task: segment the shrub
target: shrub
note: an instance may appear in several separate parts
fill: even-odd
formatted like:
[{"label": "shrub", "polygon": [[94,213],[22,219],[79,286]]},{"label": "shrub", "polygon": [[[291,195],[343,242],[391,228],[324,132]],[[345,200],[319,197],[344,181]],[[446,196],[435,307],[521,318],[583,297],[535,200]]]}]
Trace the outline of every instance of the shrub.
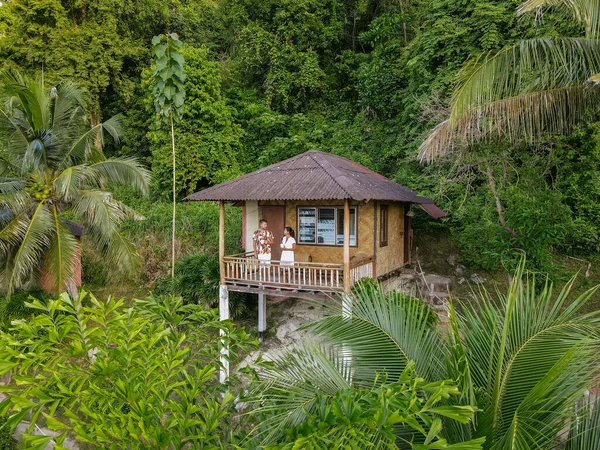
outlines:
[{"label": "shrub", "polygon": [[[193,305],[183,305],[182,299],[155,297],[135,301],[132,307],[126,307],[123,300],[109,299],[104,303],[82,290],[78,300],[73,300],[65,294],[46,303],[34,300],[27,306],[39,310],[40,314],[30,319],[16,322],[10,333],[0,332],[0,376],[11,370],[17,382],[4,389],[8,396],[2,412],[9,413],[8,424],[12,429],[26,416],[31,417],[30,426],[23,439],[41,449],[53,439],[60,447],[69,431],[78,440],[97,448],[220,448],[233,440],[240,424],[235,405],[235,396],[229,390],[240,382],[235,372],[224,385],[218,382],[221,338],[229,346],[232,368],[241,354],[257,347],[243,330],[235,329],[230,322],[218,320],[216,312]],[[57,437],[28,434],[42,421],[46,427],[59,433]],[[83,306],[86,299],[90,301],[90,307]]]},{"label": "shrub", "polygon": [[13,439],[10,427],[6,426],[7,420],[6,416],[0,416],[0,450],[14,450],[16,447],[14,439]]},{"label": "shrub", "polygon": [[[181,296],[185,304],[198,304],[207,307],[213,307],[218,305],[219,295],[220,271],[218,255],[214,253],[202,253],[185,257],[176,262],[174,281],[169,276],[165,276],[156,283],[156,293],[164,295],[172,295]],[[229,292],[230,315],[234,318],[239,318],[243,314],[250,299],[250,294],[235,292]]]},{"label": "shrub", "polygon": [[46,300],[51,297],[46,293],[42,291],[28,291],[18,290],[10,296],[0,296],[0,327],[5,329],[9,328],[12,321],[15,320],[27,318],[34,314],[36,314],[38,311],[27,306],[27,302],[31,300],[32,296],[36,297],[42,301]]}]

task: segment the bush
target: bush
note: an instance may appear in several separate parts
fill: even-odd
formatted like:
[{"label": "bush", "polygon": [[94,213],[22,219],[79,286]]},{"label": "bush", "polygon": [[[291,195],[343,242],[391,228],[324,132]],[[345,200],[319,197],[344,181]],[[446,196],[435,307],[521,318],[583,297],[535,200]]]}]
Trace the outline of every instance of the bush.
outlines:
[{"label": "bush", "polygon": [[[230,392],[242,381],[234,371],[225,384],[219,383],[221,339],[227,342],[232,369],[242,354],[256,348],[259,343],[227,321],[219,321],[216,311],[182,303],[181,299],[154,297],[136,301],[130,308],[121,300],[109,298],[105,303],[82,291],[77,301],[64,294],[45,303],[33,299],[31,306],[41,312],[30,320],[16,322],[10,333],[0,332],[1,376],[11,371],[16,382],[12,383],[4,407],[9,414],[7,425],[12,429],[26,416],[31,417],[31,429],[39,423],[61,434],[55,437],[24,434],[25,441],[41,449],[53,439],[60,447],[69,431],[78,440],[98,448],[229,448],[241,424],[235,406],[235,395]],[[84,301],[90,301],[90,307],[84,307]]]},{"label": "bush", "polygon": [[20,290],[15,292],[10,296],[0,296],[0,327],[4,329],[9,328],[12,321],[27,318],[38,312],[34,309],[30,308],[25,304],[31,300],[32,296],[44,301],[51,297],[48,294],[42,291],[24,291]]},{"label": "bush", "polygon": [[6,426],[7,420],[6,416],[0,416],[0,450],[14,450],[16,447],[10,428]]},{"label": "bush", "polygon": [[[156,294],[181,296],[185,304],[199,304],[208,308],[217,306],[219,298],[220,272],[218,255],[214,253],[202,253],[185,257],[176,262],[174,281],[168,275],[157,281],[155,288]],[[250,294],[235,292],[229,292],[230,315],[234,318],[241,317],[250,299]]]}]

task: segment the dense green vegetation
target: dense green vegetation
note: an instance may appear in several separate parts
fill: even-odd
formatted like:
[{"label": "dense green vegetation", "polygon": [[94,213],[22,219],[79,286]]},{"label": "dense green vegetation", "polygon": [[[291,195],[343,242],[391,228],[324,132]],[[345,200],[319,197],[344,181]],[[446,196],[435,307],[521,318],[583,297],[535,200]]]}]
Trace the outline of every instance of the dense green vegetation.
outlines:
[{"label": "dense green vegetation", "polygon": [[[599,383],[600,316],[589,301],[597,289],[574,295],[575,277],[557,294],[547,278],[529,276],[527,268],[567,281],[560,256],[597,264],[600,247],[600,125],[597,114],[599,10],[593,0],[528,0],[523,12],[545,5],[571,7],[574,17],[557,8],[518,16],[518,0],[114,0],[1,0],[0,5],[0,307],[0,390],[8,395],[0,405],[0,448],[13,447],[9,432],[24,419],[30,424],[23,438],[29,448],[61,447],[69,436],[87,448],[178,449],[364,449],[463,450],[598,449],[600,406],[583,395]],[[259,344],[231,321],[217,320],[218,283],[218,205],[181,201],[189,193],[311,149],[318,149],[348,157],[430,197],[450,214],[436,224],[417,211],[416,227],[434,238],[449,236],[466,266],[512,274],[506,295],[492,296],[482,289],[470,304],[448,303],[448,321],[418,299],[383,290],[375,281],[361,282],[337,304],[329,301],[326,315],[306,326],[316,339],[279,351],[270,362],[253,353]],[[238,253],[241,241],[241,208],[226,206],[226,252]],[[237,321],[250,303],[243,294],[231,294],[232,320]],[[80,253],[85,289],[74,289]],[[32,433],[36,424],[58,432],[55,437]],[[219,383],[226,354],[232,376]],[[73,221],[85,227],[83,237],[74,231]],[[41,283],[52,295],[34,292]],[[114,293],[127,295],[127,300],[115,300]],[[240,361],[255,363],[241,370]]]},{"label": "dense green vegetation", "polygon": [[142,157],[155,174],[152,200],[167,201],[172,181],[169,127],[155,121],[152,92],[152,36],[176,31],[184,44],[186,101],[181,118],[175,125],[179,156],[176,185],[179,197],[204,187],[313,148],[344,155],[431,197],[450,214],[443,224],[460,248],[462,261],[476,268],[493,269],[512,268],[524,250],[532,267],[546,271],[555,271],[552,255],[559,253],[594,260],[599,244],[600,221],[598,171],[600,165],[599,140],[593,107],[585,111],[590,122],[561,140],[545,133],[537,144],[486,142],[461,153],[451,152],[427,168],[418,164],[418,148],[433,126],[446,118],[457,74],[467,60],[490,54],[525,39],[562,36],[583,37],[591,33],[560,11],[547,10],[539,22],[533,13],[517,17],[518,0],[411,1],[328,0],[276,1],[232,0],[193,0],[169,3],[140,1],[66,2],[43,0],[9,0],[0,7],[0,56],[5,67],[17,67],[39,77],[42,72],[48,86],[69,76],[86,90],[92,125],[117,113],[125,113],[122,145],[106,145],[106,154]]},{"label": "dense green vegetation", "polygon": [[[575,299],[568,287],[554,295],[551,282],[537,289],[535,279],[524,274],[522,264],[506,294],[495,298],[484,292],[459,316],[450,304],[450,325],[444,332],[431,318],[432,313],[424,303],[401,294],[387,295],[380,286],[365,285],[329,308],[325,316],[307,325],[319,343],[309,340],[277,353],[270,362],[257,360],[253,369],[237,366],[243,356],[259,344],[228,321],[218,321],[217,311],[195,304],[184,305],[182,298],[153,296],[127,304],[122,300],[101,301],[83,291],[75,301],[66,294],[43,302],[32,298],[26,306],[38,312],[29,319],[15,321],[9,330],[0,332],[0,374],[13,380],[2,389],[9,397],[0,406],[0,414],[8,414],[7,426],[14,426],[27,416],[31,423],[23,438],[33,448],[43,448],[53,439],[60,447],[69,435],[92,448],[171,449],[323,449],[502,450],[554,449],[560,434],[569,450],[593,450],[597,448],[599,411],[583,393],[599,381],[598,372],[590,369],[598,362],[600,327],[599,314],[581,314],[594,289]],[[224,384],[217,381],[222,361],[220,347],[228,344],[231,375]],[[32,434],[35,423],[58,432],[57,437]]]}]

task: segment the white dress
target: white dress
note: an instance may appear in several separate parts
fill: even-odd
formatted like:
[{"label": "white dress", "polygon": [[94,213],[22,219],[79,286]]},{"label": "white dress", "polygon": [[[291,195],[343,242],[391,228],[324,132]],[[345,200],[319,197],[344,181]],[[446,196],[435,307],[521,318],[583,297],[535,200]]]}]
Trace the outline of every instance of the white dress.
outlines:
[{"label": "white dress", "polygon": [[287,238],[283,236],[282,241],[282,246],[283,244],[282,251],[280,261],[282,266],[294,266],[294,251],[284,250],[287,249],[292,249],[294,244],[296,244],[296,240],[292,237]]}]

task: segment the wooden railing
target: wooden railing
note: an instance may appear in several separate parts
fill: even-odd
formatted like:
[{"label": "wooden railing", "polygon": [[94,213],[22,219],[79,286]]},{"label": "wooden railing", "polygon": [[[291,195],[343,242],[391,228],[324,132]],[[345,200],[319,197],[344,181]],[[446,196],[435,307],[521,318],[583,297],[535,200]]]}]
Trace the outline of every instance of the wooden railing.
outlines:
[{"label": "wooden railing", "polygon": [[[275,259],[265,264],[255,258],[252,252],[243,253],[224,257],[225,275],[226,284],[254,287],[265,287],[285,290],[330,291],[343,291],[344,287],[343,276],[343,264],[308,262],[296,262],[291,266]],[[362,278],[375,276],[375,259],[371,257],[351,263],[350,278],[352,285]]]},{"label": "wooden railing", "polygon": [[376,273],[376,262],[374,257],[370,257],[356,262],[351,265],[350,276],[351,284],[354,285],[358,281],[363,278],[374,278]]},{"label": "wooden railing", "polygon": [[273,260],[268,263],[264,263],[253,257],[252,253],[241,254],[224,257],[225,271],[225,279],[228,284],[245,285],[256,287],[272,287],[280,289],[293,290],[338,291],[343,290],[343,264],[316,263],[310,262],[295,262],[292,267],[280,261]]}]

